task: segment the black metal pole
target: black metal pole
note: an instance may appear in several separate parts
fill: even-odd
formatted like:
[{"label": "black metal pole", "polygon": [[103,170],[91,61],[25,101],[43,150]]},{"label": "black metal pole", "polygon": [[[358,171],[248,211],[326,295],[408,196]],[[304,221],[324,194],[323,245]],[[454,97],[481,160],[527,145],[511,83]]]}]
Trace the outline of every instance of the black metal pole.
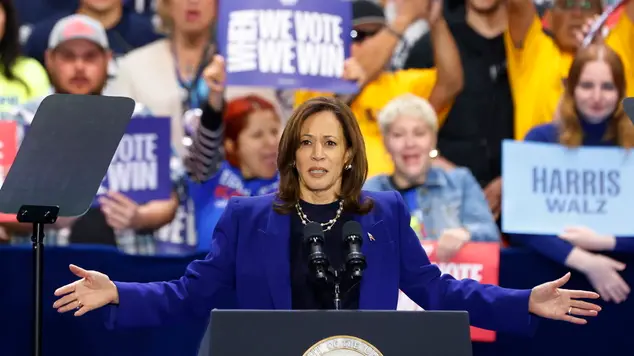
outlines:
[{"label": "black metal pole", "polygon": [[44,224],[40,223],[33,223],[33,233],[32,237],[34,257],[34,306],[33,353],[34,356],[42,356],[42,332],[43,282],[43,250],[44,228]]}]

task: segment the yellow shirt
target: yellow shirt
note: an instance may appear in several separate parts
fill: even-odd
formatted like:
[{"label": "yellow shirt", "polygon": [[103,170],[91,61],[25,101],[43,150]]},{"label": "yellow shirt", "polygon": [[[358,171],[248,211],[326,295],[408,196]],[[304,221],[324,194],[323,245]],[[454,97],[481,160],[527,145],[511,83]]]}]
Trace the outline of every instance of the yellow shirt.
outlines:
[{"label": "yellow shirt", "polygon": [[13,107],[23,104],[29,100],[49,94],[50,90],[50,85],[47,73],[38,61],[30,58],[20,57],[16,62],[13,68],[13,72],[14,76],[21,79],[28,87],[30,91],[20,82],[16,80],[9,81],[7,78],[0,74],[0,119],[5,115],[10,112]]},{"label": "yellow shirt", "polygon": [[626,96],[630,97],[634,96],[634,70],[632,61],[634,60],[634,24],[627,14],[623,13],[619,18],[618,22],[611,30],[606,41],[607,44],[617,53],[618,53],[624,65],[624,69],[627,87],[626,92]]},{"label": "yellow shirt", "polygon": [[[507,30],[505,34],[505,45],[507,53],[507,62],[511,88],[513,94],[515,109],[515,138],[522,141],[526,134],[532,127],[552,121],[564,90],[564,80],[567,76],[573,59],[571,54],[562,52],[552,39],[544,33],[539,18],[535,17],[526,35],[522,48],[515,47]],[[634,96],[634,81],[631,62],[634,57],[634,24],[627,15],[623,14],[607,38],[606,43],[619,54],[624,63],[627,86],[627,96]]]},{"label": "yellow shirt", "polygon": [[508,30],[504,33],[507,56],[507,64],[509,79],[515,107],[515,139],[523,140],[525,136],[534,126],[550,122],[553,118],[558,104],[564,89],[564,80],[567,76],[572,60],[572,56],[562,52],[552,39],[543,32],[542,24],[536,15],[525,37],[522,48],[516,48],[511,38]]},{"label": "yellow shirt", "polygon": [[[435,69],[414,69],[394,72],[384,72],[374,81],[366,85],[350,106],[358,122],[365,141],[366,151],[369,164],[368,178],[380,174],[391,174],[394,168],[392,161],[384,146],[377,120],[377,114],[389,101],[403,94],[410,93],[428,99],[435,84],[437,75]],[[320,96],[331,96],[333,93],[324,93],[305,91],[296,91],[295,96],[295,107],[309,99]],[[447,110],[444,110],[442,116],[446,115]]]}]

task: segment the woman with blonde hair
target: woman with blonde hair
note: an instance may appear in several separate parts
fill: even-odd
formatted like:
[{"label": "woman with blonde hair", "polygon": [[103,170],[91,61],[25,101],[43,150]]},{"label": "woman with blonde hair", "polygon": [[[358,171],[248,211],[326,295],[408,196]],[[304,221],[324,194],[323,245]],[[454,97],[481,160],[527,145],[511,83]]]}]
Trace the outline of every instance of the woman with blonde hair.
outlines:
[{"label": "woman with blonde hair", "polygon": [[[626,94],[626,80],[622,61],[613,50],[602,44],[593,44],[579,51],[572,64],[561,101],[559,119],[551,123],[535,127],[527,135],[524,140],[564,145],[568,147],[591,146],[607,146],[629,148],[634,147],[634,127],[623,110],[622,102]],[[625,264],[596,252],[609,251],[630,252],[634,251],[634,239],[603,235],[585,226],[571,226],[558,236],[542,235],[511,235],[512,242],[527,246],[555,261],[584,273],[595,288],[606,301],[623,302],[627,297],[631,289],[618,273],[625,268]]]},{"label": "woman with blonde hair", "polygon": [[412,216],[412,226],[421,239],[438,240],[437,255],[442,262],[452,258],[467,241],[500,241],[499,232],[482,190],[470,171],[462,167],[448,170],[432,165],[433,159],[437,154],[435,148],[437,139],[438,121],[435,111],[428,101],[412,94],[405,94],[389,102],[379,114],[378,121],[385,145],[394,162],[395,170],[392,175],[380,175],[370,178],[365,185],[365,190],[386,191],[396,190],[401,194]]}]

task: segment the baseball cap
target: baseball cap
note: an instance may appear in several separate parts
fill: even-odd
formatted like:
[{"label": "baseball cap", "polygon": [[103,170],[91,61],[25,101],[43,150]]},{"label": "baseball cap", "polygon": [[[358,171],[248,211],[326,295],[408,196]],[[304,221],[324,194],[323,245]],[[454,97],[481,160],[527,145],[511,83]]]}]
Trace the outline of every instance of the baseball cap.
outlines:
[{"label": "baseball cap", "polygon": [[357,0],[352,3],[353,27],[365,24],[385,24],[386,20],[384,12],[382,7],[378,4],[374,2],[366,0]]},{"label": "baseball cap", "polygon": [[58,21],[53,28],[50,34],[48,49],[54,49],[64,42],[75,39],[84,39],[93,42],[104,49],[108,49],[109,47],[108,39],[104,28],[101,23],[92,18],[85,15],[78,14],[74,14],[63,18]]}]

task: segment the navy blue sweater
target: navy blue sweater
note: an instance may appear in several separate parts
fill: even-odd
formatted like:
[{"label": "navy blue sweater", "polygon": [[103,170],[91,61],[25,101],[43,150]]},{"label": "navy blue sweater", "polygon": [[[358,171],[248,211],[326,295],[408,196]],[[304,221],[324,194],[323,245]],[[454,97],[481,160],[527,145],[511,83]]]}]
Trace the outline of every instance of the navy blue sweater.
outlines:
[{"label": "navy blue sweater", "polygon": [[[554,235],[533,235],[515,234],[510,236],[511,242],[526,246],[539,253],[563,265],[574,246],[570,243]],[[609,119],[597,124],[591,124],[584,120],[581,120],[582,129],[584,134],[582,144],[585,146],[614,146],[616,142],[603,140]],[[554,123],[550,123],[534,127],[525,137],[525,141],[529,141],[549,143],[559,143],[559,130],[558,125]],[[613,251],[618,252],[634,252],[634,238],[617,238],[615,247]]]}]

